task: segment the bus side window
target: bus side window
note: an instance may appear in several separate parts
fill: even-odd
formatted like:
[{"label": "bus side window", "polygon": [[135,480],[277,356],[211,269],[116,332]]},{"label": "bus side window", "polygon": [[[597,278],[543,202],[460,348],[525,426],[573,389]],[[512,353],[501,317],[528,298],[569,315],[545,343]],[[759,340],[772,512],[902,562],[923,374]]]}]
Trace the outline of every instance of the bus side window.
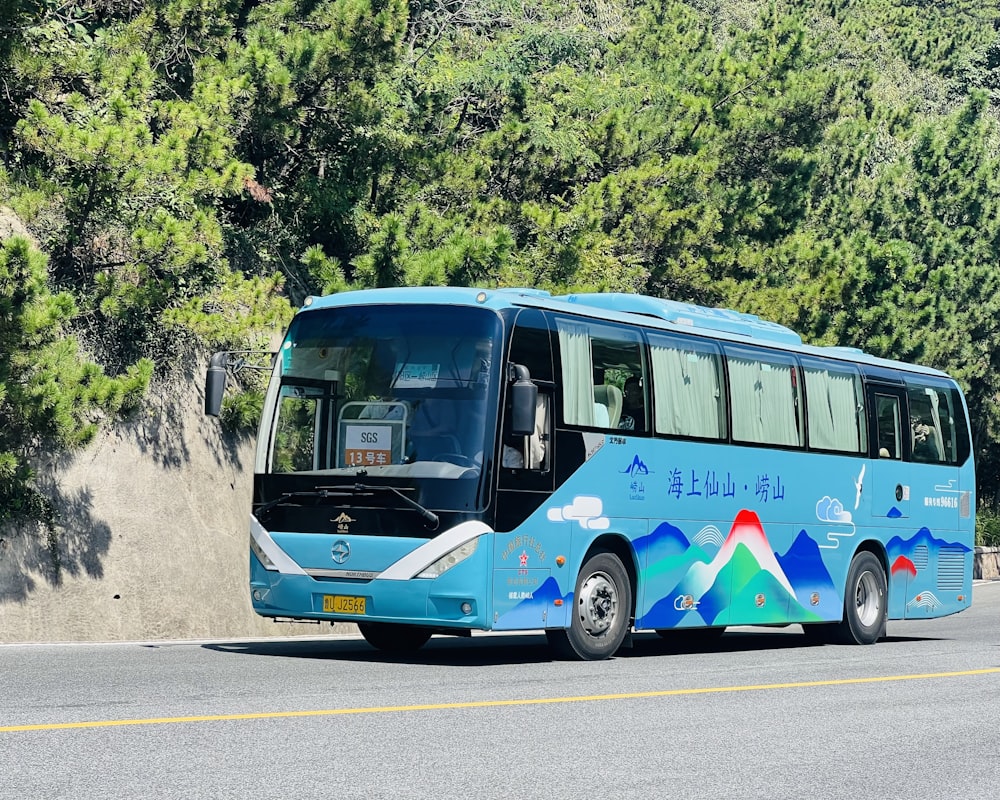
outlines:
[{"label": "bus side window", "polygon": [[806,395],[809,446],[814,449],[856,454],[868,451],[868,445],[863,386],[859,369],[846,364],[833,364],[803,357],[802,361]]},{"label": "bus side window", "polygon": [[805,441],[800,412],[801,405],[799,381],[795,378],[797,367],[794,360],[782,354],[726,345],[725,349],[729,370],[729,393],[731,398],[732,432],[734,440],[747,443],[802,447]]},{"label": "bus side window", "polygon": [[947,453],[954,453],[954,427],[948,394],[927,386],[915,385],[909,382],[907,387],[910,413],[910,425],[913,461],[928,463],[940,463],[950,460]]},{"label": "bus side window", "polygon": [[902,459],[901,446],[901,417],[899,403],[899,398],[892,396],[876,395],[876,415],[878,454],[879,458],[887,458],[897,460]]},{"label": "bus side window", "polygon": [[[726,411],[721,357],[715,345],[666,337],[657,333],[649,335],[652,373],[653,421],[657,433],[673,436],[688,436],[718,440],[726,437]],[[627,384],[630,399],[633,390]],[[640,384],[639,393],[642,400],[642,388]]]},{"label": "bus side window", "polygon": [[[501,467],[545,471],[549,470],[551,437],[550,430],[551,387],[553,380],[551,339],[545,314],[536,309],[522,309],[517,315],[511,339],[509,361],[527,368],[532,381],[540,387],[536,403],[535,431],[528,437],[515,437],[506,429],[502,438]],[[510,407],[508,403],[506,416],[509,424]]]},{"label": "bus side window", "polygon": [[569,425],[618,431],[623,409],[622,385],[627,374],[631,374],[643,364],[641,334],[626,327],[603,322],[555,317],[555,326],[558,334],[562,396],[562,420]]},{"label": "bus side window", "polygon": [[530,436],[515,436],[507,431],[503,438],[501,466],[505,468],[547,471],[549,467],[550,452],[550,397],[540,392],[536,402],[535,431]]}]

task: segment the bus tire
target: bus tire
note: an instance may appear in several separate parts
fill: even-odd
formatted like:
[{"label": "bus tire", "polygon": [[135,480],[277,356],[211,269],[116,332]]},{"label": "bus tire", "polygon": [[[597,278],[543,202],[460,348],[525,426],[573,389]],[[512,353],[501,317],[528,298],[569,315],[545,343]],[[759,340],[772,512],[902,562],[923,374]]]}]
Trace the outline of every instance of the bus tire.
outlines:
[{"label": "bus tire", "polygon": [[547,629],[546,634],[549,644],[558,657],[573,660],[600,660],[614,655],[622,644],[629,632],[632,609],[632,587],[627,572],[620,559],[611,552],[598,552],[586,561],[577,577],[569,627],[564,629]]},{"label": "bus tire", "polygon": [[887,578],[881,561],[870,551],[860,551],[853,557],[848,573],[845,590],[844,617],[837,629],[837,639],[844,644],[872,645],[885,634],[887,614]]},{"label": "bus tire", "polygon": [[414,652],[422,647],[431,637],[431,630],[415,626],[390,623],[373,623],[358,623],[358,628],[367,642],[377,649],[385,652],[400,653]]}]

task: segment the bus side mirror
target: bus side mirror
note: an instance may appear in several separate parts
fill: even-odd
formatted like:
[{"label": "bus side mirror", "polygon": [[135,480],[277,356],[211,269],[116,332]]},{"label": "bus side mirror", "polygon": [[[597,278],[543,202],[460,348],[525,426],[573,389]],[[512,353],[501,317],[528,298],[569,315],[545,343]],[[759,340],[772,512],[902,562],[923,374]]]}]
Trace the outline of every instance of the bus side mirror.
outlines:
[{"label": "bus side mirror", "polygon": [[[276,353],[263,351],[240,350],[242,351],[219,351],[212,355],[207,369],[205,387],[205,414],[216,417],[220,415],[223,397],[226,387],[228,371],[237,376],[243,369],[270,371],[273,367]],[[265,355],[270,356],[270,366],[252,362],[262,360]],[[249,362],[245,356],[250,357]]]},{"label": "bus side mirror", "polygon": [[229,354],[225,352],[217,352],[212,355],[206,375],[205,392],[205,413],[210,416],[218,417],[221,411],[221,407],[227,379],[227,366],[229,362]]},{"label": "bus side mirror", "polygon": [[511,388],[512,404],[512,417],[511,432],[518,436],[529,436],[535,432],[536,409],[538,388],[531,380],[528,368],[514,363],[511,367],[515,379]]}]

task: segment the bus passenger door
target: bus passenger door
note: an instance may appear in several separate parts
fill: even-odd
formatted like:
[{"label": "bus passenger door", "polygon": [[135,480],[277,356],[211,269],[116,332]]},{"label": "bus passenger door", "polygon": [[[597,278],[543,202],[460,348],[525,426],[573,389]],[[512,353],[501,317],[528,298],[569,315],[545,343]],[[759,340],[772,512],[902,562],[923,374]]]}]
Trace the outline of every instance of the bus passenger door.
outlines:
[{"label": "bus passenger door", "polygon": [[872,462],[872,474],[869,481],[871,489],[871,510],[873,517],[892,519],[907,519],[910,515],[910,503],[909,424],[907,418],[905,393],[903,387],[885,386],[874,386],[869,388],[870,428],[870,447]]},{"label": "bus passenger door", "polygon": [[[553,577],[555,556],[564,551],[553,539],[542,507],[551,499],[554,482],[553,394],[554,386],[550,337],[546,319],[538,309],[523,309],[518,314],[511,338],[509,362],[525,367],[539,390],[536,404],[535,431],[529,436],[513,435],[510,384],[501,409],[500,441],[494,471],[495,479],[493,609],[492,629],[497,630],[534,629],[564,625],[565,609],[554,605],[557,589]],[[562,613],[560,618],[552,619],[553,610]],[[526,524],[534,514],[536,522]]]}]

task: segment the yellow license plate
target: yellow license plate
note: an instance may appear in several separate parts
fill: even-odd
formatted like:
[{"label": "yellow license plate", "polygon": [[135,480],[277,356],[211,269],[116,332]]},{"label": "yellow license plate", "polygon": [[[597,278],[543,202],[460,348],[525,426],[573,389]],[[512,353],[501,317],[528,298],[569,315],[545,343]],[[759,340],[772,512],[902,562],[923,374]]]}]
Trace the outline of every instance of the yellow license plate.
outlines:
[{"label": "yellow license plate", "polygon": [[323,598],[323,612],[330,613],[361,615],[366,614],[366,598],[355,596],[325,595]]}]

